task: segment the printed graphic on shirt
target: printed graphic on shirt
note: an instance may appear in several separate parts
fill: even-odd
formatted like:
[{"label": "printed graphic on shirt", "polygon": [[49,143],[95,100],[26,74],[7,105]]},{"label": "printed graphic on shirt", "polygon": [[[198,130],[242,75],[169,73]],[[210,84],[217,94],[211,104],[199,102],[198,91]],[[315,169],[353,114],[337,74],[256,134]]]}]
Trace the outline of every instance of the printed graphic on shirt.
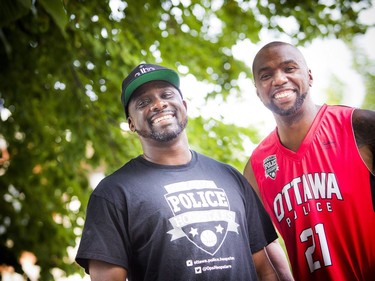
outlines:
[{"label": "printed graphic on shirt", "polygon": [[215,257],[208,259],[186,260],[186,266],[189,268],[193,268],[196,275],[203,274],[201,273],[213,271],[224,270],[232,269],[232,267],[231,263],[235,262],[235,258],[233,256],[229,256],[227,257],[223,257],[215,258]]},{"label": "printed graphic on shirt", "polygon": [[236,217],[234,212],[230,210],[230,206],[225,191],[217,186],[213,181],[199,180],[193,181],[181,182],[165,186],[168,193],[164,196],[172,211],[174,216],[169,220],[173,227],[168,233],[172,235],[171,241],[182,238],[187,239],[200,249],[213,256],[219,249],[225,240],[228,231],[239,233],[237,229],[239,225],[235,221]]},{"label": "printed graphic on shirt", "polygon": [[276,194],[273,200],[273,211],[278,222],[285,221],[290,228],[292,223],[301,216],[305,216],[312,212],[333,212],[333,201],[334,199],[342,201],[343,199],[336,177],[334,173],[323,173],[303,174],[302,176],[294,178],[281,189],[281,191]]},{"label": "printed graphic on shirt", "polygon": [[277,162],[276,155],[271,155],[269,156],[263,160],[263,166],[265,170],[265,175],[266,179],[268,177],[274,180],[276,177],[276,173],[279,169]]}]

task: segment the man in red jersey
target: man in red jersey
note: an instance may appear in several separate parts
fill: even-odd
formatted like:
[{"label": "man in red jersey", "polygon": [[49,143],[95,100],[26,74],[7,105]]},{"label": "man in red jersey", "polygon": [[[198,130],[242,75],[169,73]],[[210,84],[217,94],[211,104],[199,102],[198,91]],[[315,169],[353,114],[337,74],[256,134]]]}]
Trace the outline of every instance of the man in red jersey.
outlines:
[{"label": "man in red jersey", "polygon": [[[272,42],[263,47],[256,55],[253,64],[253,74],[258,96],[264,105],[272,111],[277,125],[276,129],[265,138],[253,152],[244,170],[244,174],[260,197],[285,242],[295,279],[304,281],[313,280],[351,280],[375,280],[375,115],[374,111],[359,109],[343,106],[315,105],[309,92],[314,78],[301,52],[292,45],[281,42]],[[273,259],[272,249],[269,249],[270,258]]]}]

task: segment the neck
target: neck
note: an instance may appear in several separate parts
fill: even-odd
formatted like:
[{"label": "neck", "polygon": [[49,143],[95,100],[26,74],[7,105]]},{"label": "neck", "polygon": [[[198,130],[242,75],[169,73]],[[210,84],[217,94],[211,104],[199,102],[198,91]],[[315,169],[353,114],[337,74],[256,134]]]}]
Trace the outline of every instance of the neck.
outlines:
[{"label": "neck", "polygon": [[275,116],[277,126],[277,130],[280,141],[282,145],[291,150],[295,152],[298,150],[303,140],[307,134],[320,108],[321,107],[311,103],[311,105],[307,106],[302,110],[298,113],[292,116],[285,117],[281,116]]},{"label": "neck", "polygon": [[147,160],[153,163],[164,165],[181,165],[186,164],[190,161],[192,156],[190,151],[186,134],[182,133],[178,138],[169,142],[162,143],[155,141],[147,139],[141,139],[141,143],[143,148],[143,157]]}]

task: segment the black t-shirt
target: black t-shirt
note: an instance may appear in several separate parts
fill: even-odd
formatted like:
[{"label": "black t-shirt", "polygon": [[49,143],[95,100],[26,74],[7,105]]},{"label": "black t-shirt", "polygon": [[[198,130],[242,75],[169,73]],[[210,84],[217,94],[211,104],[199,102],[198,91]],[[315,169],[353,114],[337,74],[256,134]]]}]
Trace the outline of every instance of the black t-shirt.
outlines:
[{"label": "black t-shirt", "polygon": [[251,254],[260,250],[278,237],[257,196],[244,177],[232,167],[192,151],[192,161],[186,165],[172,166],[158,165],[147,161],[141,157],[137,157],[109,176],[102,180],[92,194],[89,201],[86,220],[76,260],[88,273],[88,260],[93,259],[115,264],[127,269],[129,281],[148,280],[172,281],[181,280],[257,280]]}]

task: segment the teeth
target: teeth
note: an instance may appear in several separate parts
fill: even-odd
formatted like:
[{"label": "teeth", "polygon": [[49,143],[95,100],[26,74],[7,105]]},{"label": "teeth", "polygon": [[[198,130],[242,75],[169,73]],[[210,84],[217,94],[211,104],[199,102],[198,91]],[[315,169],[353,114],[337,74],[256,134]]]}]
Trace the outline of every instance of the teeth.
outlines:
[{"label": "teeth", "polygon": [[274,95],[276,96],[273,96],[277,99],[279,99],[284,98],[288,96],[293,92],[289,90],[287,91],[280,92]]},{"label": "teeth", "polygon": [[163,120],[169,119],[173,117],[172,115],[167,115],[163,116],[159,118],[155,119],[153,123],[157,123]]}]

